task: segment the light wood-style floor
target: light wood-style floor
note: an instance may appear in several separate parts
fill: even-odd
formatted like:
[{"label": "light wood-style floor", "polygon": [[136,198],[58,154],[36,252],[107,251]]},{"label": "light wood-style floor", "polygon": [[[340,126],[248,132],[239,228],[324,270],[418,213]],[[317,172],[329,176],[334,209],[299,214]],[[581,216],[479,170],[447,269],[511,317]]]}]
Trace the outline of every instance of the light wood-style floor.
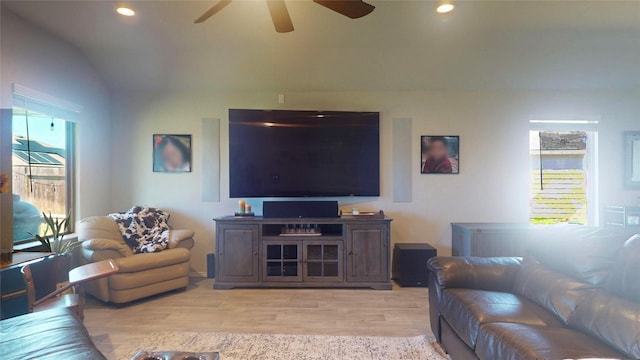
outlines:
[{"label": "light wood-style floor", "polygon": [[395,286],[392,291],[381,291],[361,289],[255,289],[212,290],[213,279],[193,279],[187,291],[169,293],[133,303],[123,307],[108,306],[89,298],[85,313],[85,324],[98,348],[110,359],[118,359],[125,355],[150,333],[161,331],[177,331],[267,333],[317,335],[374,336],[416,336],[430,333],[428,322],[428,288],[403,288]]}]

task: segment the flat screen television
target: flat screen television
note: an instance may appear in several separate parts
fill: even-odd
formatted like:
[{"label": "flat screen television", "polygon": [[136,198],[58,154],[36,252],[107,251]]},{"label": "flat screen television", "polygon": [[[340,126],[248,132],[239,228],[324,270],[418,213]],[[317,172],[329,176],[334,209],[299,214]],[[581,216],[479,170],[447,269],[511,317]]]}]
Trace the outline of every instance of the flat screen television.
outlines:
[{"label": "flat screen television", "polygon": [[380,196],[380,146],[379,113],[373,112],[254,110],[229,109],[229,146],[230,194],[231,198],[270,197],[331,197],[354,196]]}]

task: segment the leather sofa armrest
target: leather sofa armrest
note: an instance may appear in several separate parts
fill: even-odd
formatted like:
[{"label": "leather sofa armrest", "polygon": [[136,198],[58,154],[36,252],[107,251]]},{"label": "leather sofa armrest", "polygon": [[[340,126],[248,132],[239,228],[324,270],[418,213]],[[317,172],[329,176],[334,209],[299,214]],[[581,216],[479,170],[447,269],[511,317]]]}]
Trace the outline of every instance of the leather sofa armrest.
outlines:
[{"label": "leather sofa armrest", "polygon": [[180,247],[188,249],[192,248],[194,244],[193,240],[194,232],[190,230],[170,230],[169,235],[168,244],[169,248],[176,248]]},{"label": "leather sofa armrest", "polygon": [[117,252],[121,257],[127,256],[127,252],[123,244],[111,239],[93,239],[82,242],[82,248],[86,250],[96,251],[100,251],[109,250]]},{"label": "leather sofa armrest", "polygon": [[433,257],[428,262],[428,267],[431,272],[429,276],[429,300],[430,322],[431,328],[438,342],[441,342],[441,321],[440,304],[443,291],[447,288],[461,288],[494,291],[510,291],[522,262],[522,258],[500,257],[489,258],[467,257]]},{"label": "leather sofa armrest", "polygon": [[522,258],[510,257],[496,257],[490,258],[468,257],[434,257],[429,260],[428,265],[434,276],[434,283],[442,289],[447,288],[457,288],[476,289],[494,291],[510,291],[513,285],[514,280],[522,262]]}]

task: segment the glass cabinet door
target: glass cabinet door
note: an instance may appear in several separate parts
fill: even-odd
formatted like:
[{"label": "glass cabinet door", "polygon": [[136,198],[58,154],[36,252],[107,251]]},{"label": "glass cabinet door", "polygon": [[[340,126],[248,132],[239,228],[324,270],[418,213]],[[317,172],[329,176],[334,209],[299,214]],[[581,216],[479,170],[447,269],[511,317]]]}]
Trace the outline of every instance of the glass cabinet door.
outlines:
[{"label": "glass cabinet door", "polygon": [[324,280],[329,281],[341,281],[343,278],[342,264],[343,262],[341,258],[342,254],[342,241],[304,241],[304,253],[303,280],[309,280],[320,281]]},{"label": "glass cabinet door", "polygon": [[302,246],[300,242],[292,241],[264,241],[263,253],[265,256],[263,276],[266,281],[300,281],[302,277],[300,266],[302,260],[301,255]]}]

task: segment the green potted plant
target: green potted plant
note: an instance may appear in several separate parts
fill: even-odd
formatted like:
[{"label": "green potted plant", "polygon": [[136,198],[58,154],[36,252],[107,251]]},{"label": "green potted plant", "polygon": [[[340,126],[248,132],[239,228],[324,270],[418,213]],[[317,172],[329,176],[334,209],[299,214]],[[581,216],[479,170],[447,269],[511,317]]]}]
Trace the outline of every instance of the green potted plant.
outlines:
[{"label": "green potted plant", "polygon": [[35,237],[43,246],[45,251],[54,253],[58,255],[71,254],[74,249],[80,245],[80,243],[74,239],[65,239],[64,236],[69,231],[70,214],[63,219],[55,218],[49,212],[49,215],[43,212],[42,214],[47,227],[43,236],[39,235],[35,235]]},{"label": "green potted plant", "polygon": [[[73,250],[81,244],[74,238],[65,237],[69,230],[71,214],[67,215],[64,219],[54,217],[51,213],[47,214],[43,212],[42,214],[46,229],[43,235],[35,235],[35,237],[42,245],[42,251],[50,252],[55,255],[46,261],[36,263],[31,266],[34,279],[34,283],[41,283],[42,292],[50,292],[55,291],[58,287],[63,286],[68,282],[68,274],[72,266]],[[35,293],[39,293],[38,288]]]}]

